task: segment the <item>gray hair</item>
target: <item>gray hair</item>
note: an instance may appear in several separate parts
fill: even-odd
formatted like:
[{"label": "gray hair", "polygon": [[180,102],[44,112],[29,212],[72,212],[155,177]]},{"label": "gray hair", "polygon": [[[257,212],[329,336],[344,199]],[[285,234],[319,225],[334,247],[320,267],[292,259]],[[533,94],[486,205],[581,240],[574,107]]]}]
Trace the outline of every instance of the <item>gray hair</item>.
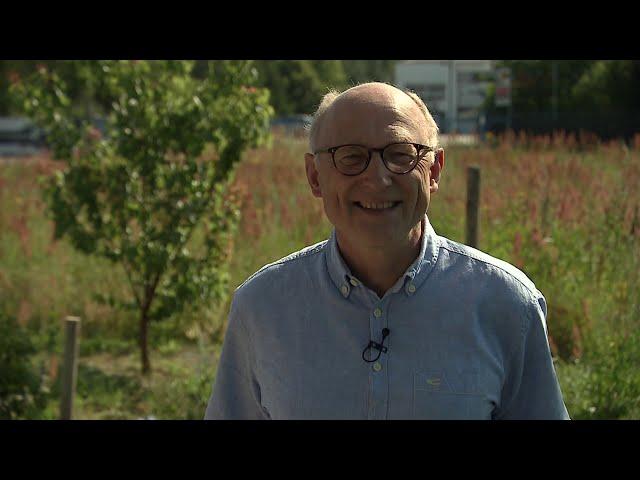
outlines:
[{"label": "gray hair", "polygon": [[[319,128],[329,107],[334,103],[337,98],[350,89],[365,84],[360,84],[340,92],[334,89],[330,89],[323,97],[317,109],[313,115],[311,123],[308,127],[309,135],[309,144],[312,150],[315,149],[315,141]],[[437,146],[439,129],[436,123],[423,100],[414,92],[408,89],[402,90],[389,83],[385,83],[403,92],[411,98],[416,104],[424,115],[430,130],[429,135],[429,142],[433,147]]]}]

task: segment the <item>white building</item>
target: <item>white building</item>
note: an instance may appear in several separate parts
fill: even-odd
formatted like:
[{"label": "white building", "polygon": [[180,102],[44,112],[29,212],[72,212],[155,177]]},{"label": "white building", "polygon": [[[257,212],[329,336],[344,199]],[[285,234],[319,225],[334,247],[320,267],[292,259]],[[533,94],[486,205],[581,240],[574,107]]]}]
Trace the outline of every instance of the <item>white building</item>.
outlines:
[{"label": "white building", "polygon": [[480,126],[480,115],[481,107],[485,99],[488,85],[494,81],[494,60],[413,60],[397,62],[395,69],[395,85],[400,88],[413,90],[423,99],[440,128],[441,132],[447,132],[472,133],[477,132]]}]

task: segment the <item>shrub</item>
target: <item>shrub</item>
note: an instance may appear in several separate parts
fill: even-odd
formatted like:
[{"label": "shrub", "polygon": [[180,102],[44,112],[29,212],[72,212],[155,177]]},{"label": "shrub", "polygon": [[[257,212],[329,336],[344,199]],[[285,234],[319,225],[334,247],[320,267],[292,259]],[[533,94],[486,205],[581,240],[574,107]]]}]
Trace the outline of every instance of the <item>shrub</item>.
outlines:
[{"label": "shrub", "polygon": [[153,393],[151,410],[155,418],[168,419],[201,420],[204,416],[208,400],[211,394],[214,375],[210,368],[204,368],[197,372],[175,367],[171,372],[173,379],[161,385]]},{"label": "shrub", "polygon": [[575,419],[627,419],[640,417],[640,333],[636,331],[625,333],[617,332],[589,336],[583,358],[570,363],[559,363],[558,374],[562,384],[565,401],[571,417]]},{"label": "shrub", "polygon": [[15,319],[0,312],[0,419],[17,419],[32,418],[44,409],[47,399],[47,391],[41,377],[32,364],[31,356],[37,351],[26,331],[20,327]]}]

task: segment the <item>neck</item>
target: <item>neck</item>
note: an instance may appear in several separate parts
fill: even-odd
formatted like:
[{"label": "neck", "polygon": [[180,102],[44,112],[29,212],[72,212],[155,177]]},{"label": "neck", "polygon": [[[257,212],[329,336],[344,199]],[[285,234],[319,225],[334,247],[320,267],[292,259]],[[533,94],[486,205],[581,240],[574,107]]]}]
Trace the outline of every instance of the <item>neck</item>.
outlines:
[{"label": "neck", "polygon": [[385,245],[358,245],[351,242],[345,237],[336,232],[336,237],[341,255],[352,273],[365,285],[372,290],[381,298],[392,287],[419,255],[424,227],[423,222],[419,222],[410,232],[405,242],[399,244]]}]

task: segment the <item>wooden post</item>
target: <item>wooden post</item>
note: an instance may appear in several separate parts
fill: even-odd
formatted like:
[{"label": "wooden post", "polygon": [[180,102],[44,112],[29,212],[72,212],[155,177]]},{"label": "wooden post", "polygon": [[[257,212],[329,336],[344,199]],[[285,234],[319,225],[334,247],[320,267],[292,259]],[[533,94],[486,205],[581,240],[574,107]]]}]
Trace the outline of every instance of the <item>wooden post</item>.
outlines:
[{"label": "wooden post", "polygon": [[76,388],[77,372],[78,342],[80,326],[80,318],[69,316],[65,320],[65,337],[64,360],[61,381],[61,388],[60,419],[64,420],[68,420],[72,419],[73,409],[73,402]]},{"label": "wooden post", "polygon": [[467,191],[466,214],[466,244],[474,248],[478,248],[478,236],[479,204],[480,182],[480,168],[476,166],[471,166],[467,168]]}]

